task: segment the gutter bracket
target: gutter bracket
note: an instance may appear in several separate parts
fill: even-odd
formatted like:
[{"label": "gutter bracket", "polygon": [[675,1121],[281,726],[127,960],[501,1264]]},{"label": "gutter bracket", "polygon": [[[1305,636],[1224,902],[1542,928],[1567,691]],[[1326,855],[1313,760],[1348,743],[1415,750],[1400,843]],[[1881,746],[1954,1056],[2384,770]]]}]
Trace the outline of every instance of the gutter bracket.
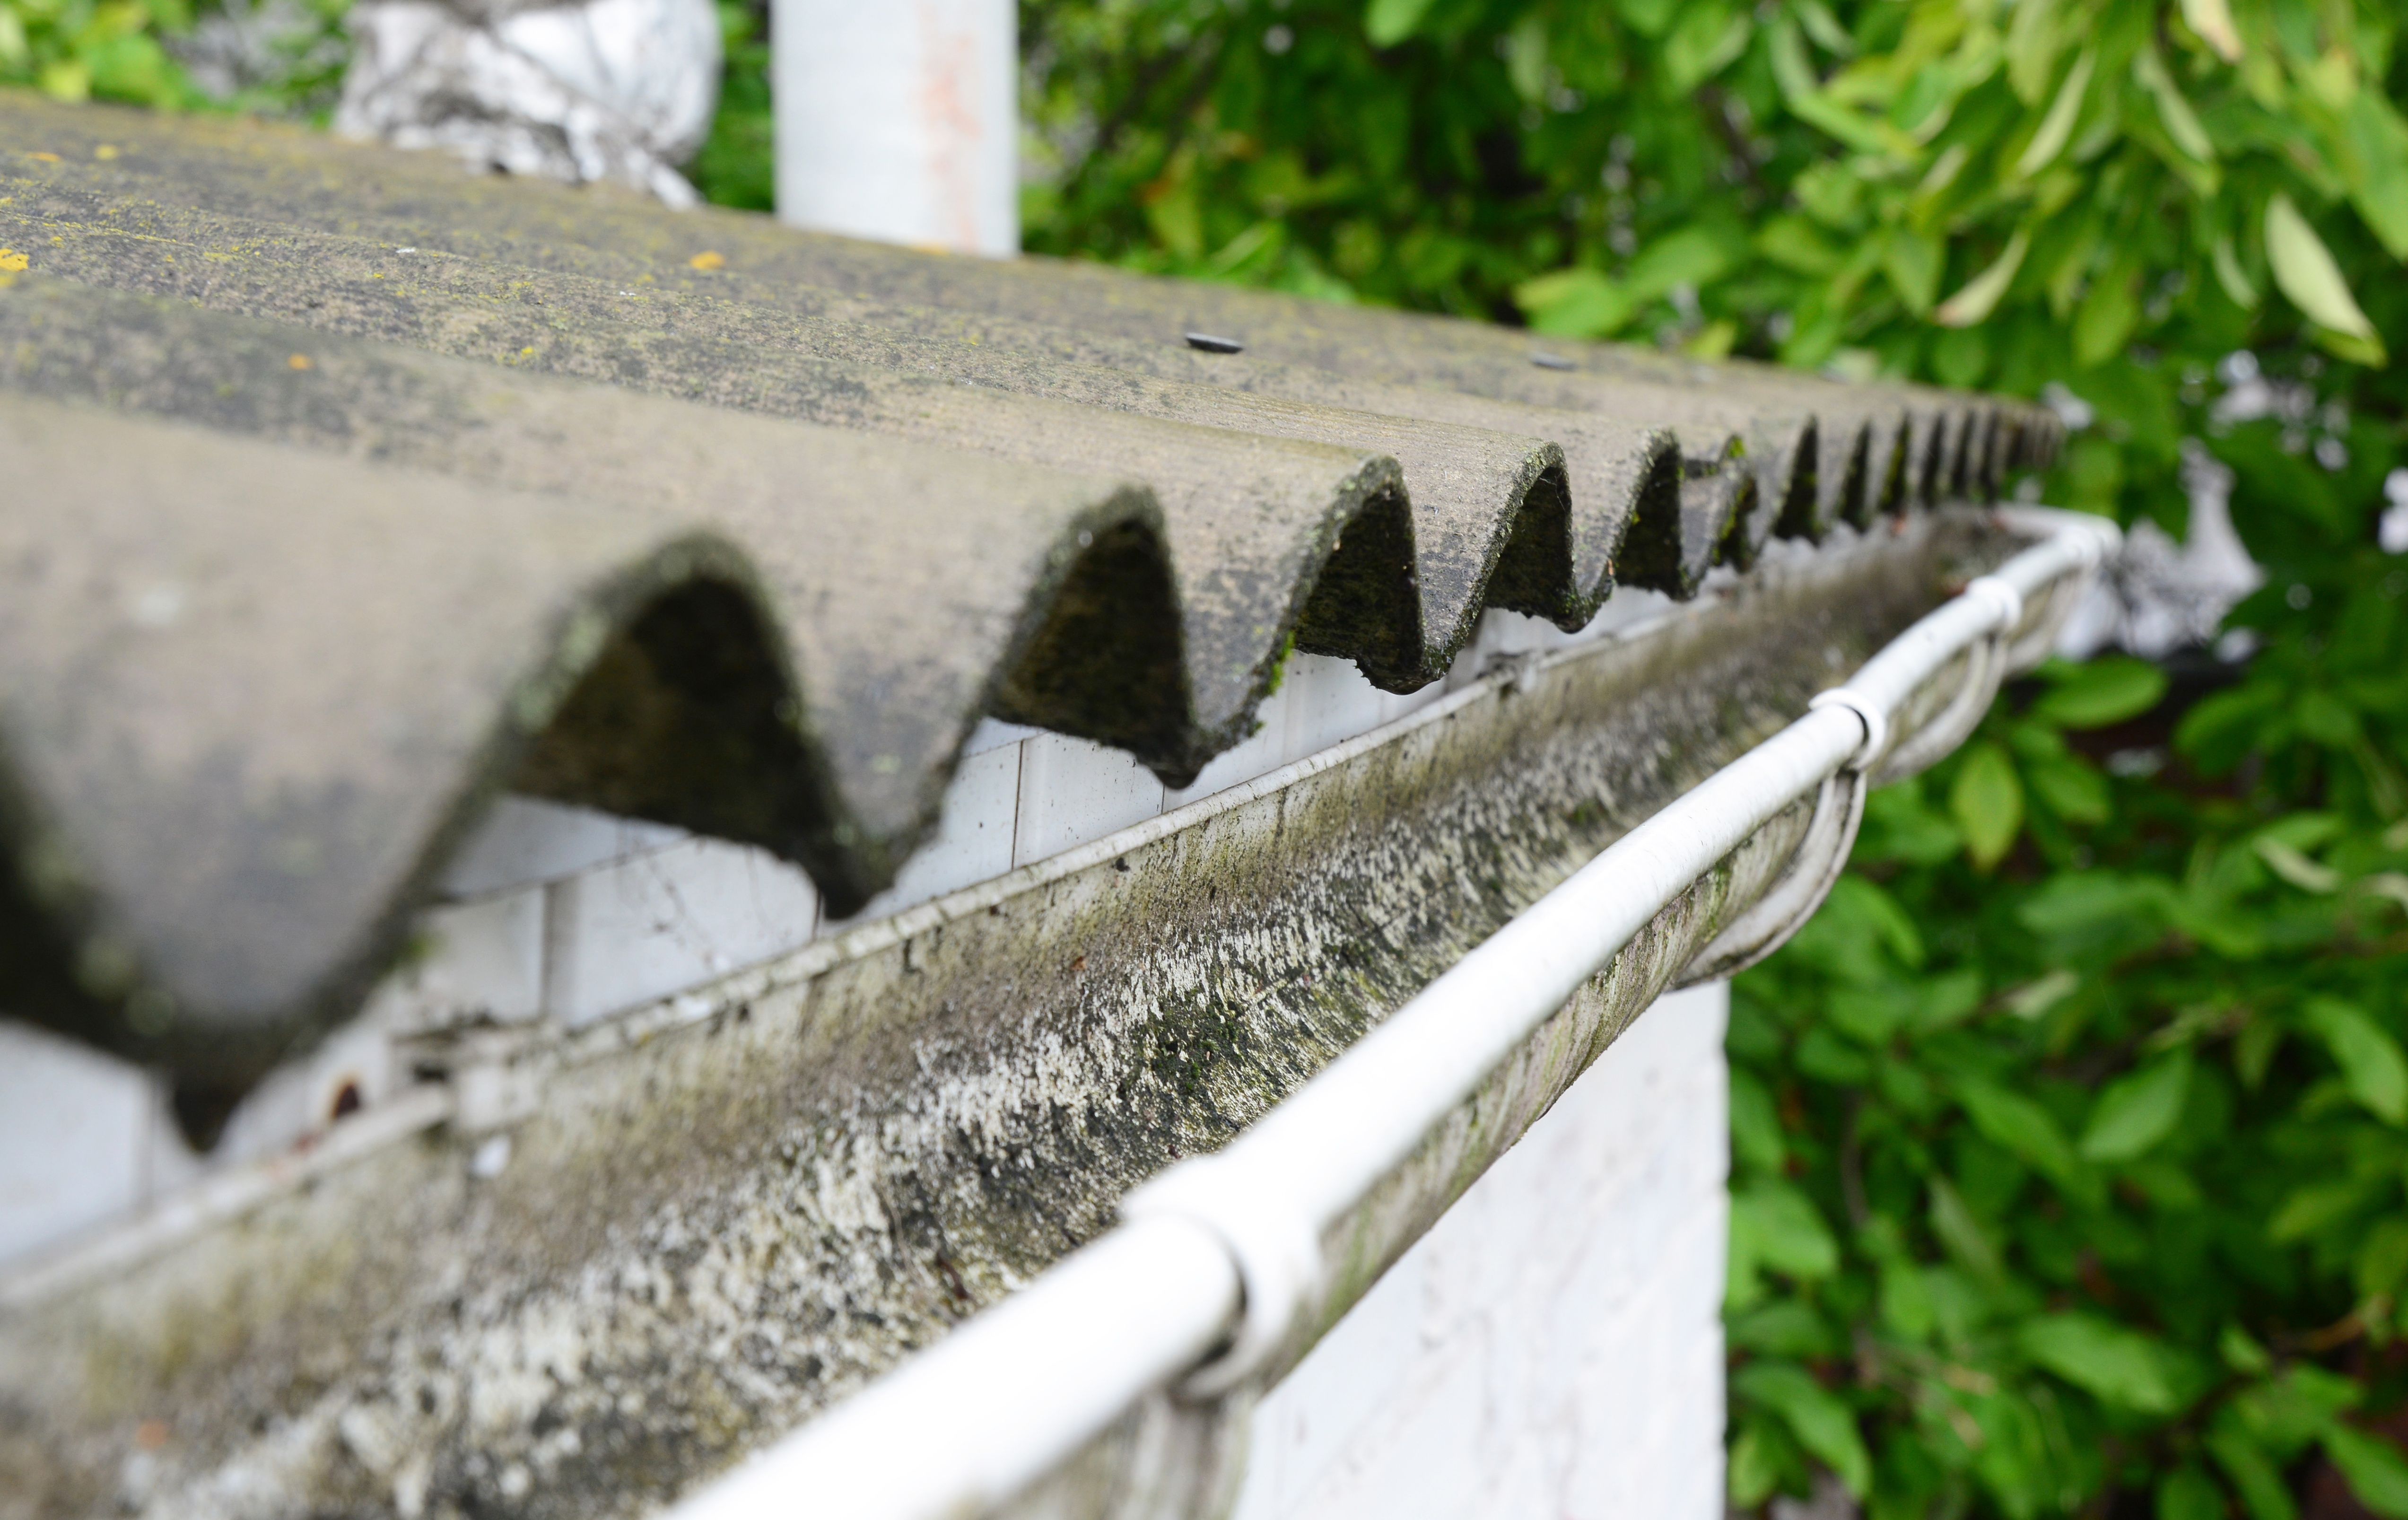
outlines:
[{"label": "gutter bracket", "polygon": [[1119,1212],[1124,1222],[1181,1218],[1209,1232],[1229,1255],[1242,1286],[1243,1298],[1232,1338],[1178,1384],[1179,1394],[1195,1400],[1226,1395],[1266,1362],[1286,1336],[1324,1273],[1320,1235],[1303,1200],[1281,1196],[1275,1181],[1210,1154],[1177,1163],[1124,1197]]},{"label": "gutter bracket", "polygon": [[1684,987],[1733,975],[1763,960],[1786,942],[1821,906],[1844,868],[1858,832],[1869,786],[1904,779],[1953,752],[1972,732],[1994,701],[2009,666],[2009,641],[2025,619],[2025,600],[2014,584],[1986,574],[1965,586],[1963,600],[1991,609],[1990,628],[1967,648],[1965,679],[1943,710],[1893,750],[1891,718],[1878,701],[1846,685],[1821,692],[1809,703],[1809,709],[1845,708],[1864,724],[1865,741],[1838,772],[1823,782],[1807,830],[1783,876],[1763,897],[1720,932],[1686,967],[1675,984]]},{"label": "gutter bracket", "polygon": [[1852,765],[1823,781],[1808,828],[1782,878],[1754,905],[1725,927],[1684,968],[1673,985],[1684,988],[1707,982],[1724,980],[1761,961],[1785,943],[1817,911],[1843,871],[1860,826],[1868,787],[1866,771]]}]

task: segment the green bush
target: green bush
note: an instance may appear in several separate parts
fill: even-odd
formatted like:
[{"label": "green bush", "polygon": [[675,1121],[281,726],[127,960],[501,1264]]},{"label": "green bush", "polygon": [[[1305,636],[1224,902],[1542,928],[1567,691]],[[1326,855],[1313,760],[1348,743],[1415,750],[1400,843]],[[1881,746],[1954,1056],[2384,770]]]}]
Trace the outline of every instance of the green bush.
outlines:
[{"label": "green bush", "polygon": [[1789,947],[1737,983],[1731,1036],[1734,1178],[1728,1325],[1734,1364],[1731,1487],[1742,1505],[1806,1486],[1813,1464],[1836,1472],[1878,1515],[2107,1513],[2112,1498],[2152,1495],[2162,1518],[2296,1515],[2292,1470],[2320,1451],[2374,1514],[2408,1515],[2408,1459],[2356,1422],[2408,1393],[2394,1356],[2408,1271],[2408,842],[2398,760],[2408,705],[2408,569],[2358,531],[2387,452],[2332,476],[2300,472],[2270,422],[2227,438],[2246,501],[2285,515],[2313,569],[2285,567],[2232,618],[2265,642],[2241,677],[2192,668],[2172,694],[2157,667],[2122,659],[2049,667],[1998,707],[1971,744],[1928,776],[1874,794],[1852,875]]},{"label": "green bush", "polygon": [[267,78],[235,82],[231,95],[215,96],[197,84],[177,50],[193,39],[196,28],[232,10],[248,16],[251,0],[0,0],[0,85],[27,85],[70,104],[93,99],[166,109],[237,110],[324,122],[337,96],[350,46],[344,23],[351,0],[301,0],[276,17],[280,23],[261,47],[252,66]]},{"label": "green bush", "polygon": [[194,104],[198,96],[183,71],[161,46],[161,36],[189,32],[194,18],[186,0],[0,0],[0,83],[32,85],[58,99],[73,102],[95,97],[172,109]]}]

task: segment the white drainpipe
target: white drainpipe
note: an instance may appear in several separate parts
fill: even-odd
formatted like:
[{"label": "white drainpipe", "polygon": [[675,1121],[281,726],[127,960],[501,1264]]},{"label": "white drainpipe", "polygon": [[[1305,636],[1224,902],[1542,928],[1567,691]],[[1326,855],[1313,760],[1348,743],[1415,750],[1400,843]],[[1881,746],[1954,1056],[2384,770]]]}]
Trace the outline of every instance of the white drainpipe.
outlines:
[{"label": "white drainpipe", "polygon": [[1019,249],[1017,205],[1016,14],[1013,0],[774,0],[771,26],[778,216],[793,225],[901,244],[997,257],[1011,257]]},{"label": "white drainpipe", "polygon": [[[2044,652],[2014,643],[2026,602],[2094,567],[2116,543],[2115,528],[2095,518],[2036,511],[2013,514],[2050,535],[1911,627],[1795,723],[1659,810],[1498,932],[1219,1153],[1177,1164],[1123,1199],[1121,1224],[871,1385],[677,1506],[667,1520],[950,1520],[980,1514],[1057,1466],[1151,1390],[1171,1384],[1207,1398],[1243,1378],[1282,1339],[1323,1269],[1321,1237],[1664,908],[1771,817],[1838,778],[1855,786],[1881,767],[1896,719],[1916,690],[1964,653],[1978,701],[1952,704],[1934,722],[1959,742],[2010,667],[2032,664]],[[1799,861],[1820,884],[1754,946],[1759,954],[1812,912],[1837,869]],[[1826,844],[1844,857],[1847,829]]]}]

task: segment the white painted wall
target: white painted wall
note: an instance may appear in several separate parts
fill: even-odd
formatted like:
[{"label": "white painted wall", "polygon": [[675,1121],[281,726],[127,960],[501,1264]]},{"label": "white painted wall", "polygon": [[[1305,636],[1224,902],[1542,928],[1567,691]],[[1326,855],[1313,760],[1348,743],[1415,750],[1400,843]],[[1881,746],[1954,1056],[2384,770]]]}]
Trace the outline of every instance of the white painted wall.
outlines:
[{"label": "white painted wall", "polygon": [[1016,15],[1013,0],[774,0],[771,32],[778,215],[789,224],[881,240],[1004,258],[1018,252]]},{"label": "white painted wall", "polygon": [[1659,999],[1509,1153],[1493,1167],[1258,1407],[1236,1520],[1719,1520],[1723,1513],[1724,1351],[1720,1323],[1727,1209],[1727,984],[1713,983]]}]

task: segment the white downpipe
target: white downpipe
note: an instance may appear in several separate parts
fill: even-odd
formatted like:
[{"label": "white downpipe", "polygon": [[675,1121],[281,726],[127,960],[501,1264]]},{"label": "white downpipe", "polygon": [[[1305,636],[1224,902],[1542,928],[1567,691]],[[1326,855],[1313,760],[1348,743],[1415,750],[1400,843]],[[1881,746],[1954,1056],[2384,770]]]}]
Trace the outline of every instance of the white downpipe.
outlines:
[{"label": "white downpipe", "polygon": [[771,36],[777,215],[793,225],[891,242],[1001,258],[1018,252],[1016,10],[1012,0],[773,0]]},{"label": "white downpipe", "polygon": [[1840,771],[1870,769],[1888,745],[1890,719],[1916,689],[1966,650],[2013,631],[2026,604],[2062,577],[2094,566],[2115,541],[2113,526],[2071,514],[2017,514],[2051,535],[1916,624],[1799,719],[1653,815],[1498,931],[1221,1152],[1177,1164],[1124,1199],[1124,1223],[824,1416],[776,1443],[673,1510],[669,1520],[922,1520],[979,1514],[1059,1465],[1149,1392],[1174,1383],[1206,1396],[1237,1383],[1283,1337],[1321,1272],[1320,1237],[1398,1164],[1650,920],[1757,828]]}]

